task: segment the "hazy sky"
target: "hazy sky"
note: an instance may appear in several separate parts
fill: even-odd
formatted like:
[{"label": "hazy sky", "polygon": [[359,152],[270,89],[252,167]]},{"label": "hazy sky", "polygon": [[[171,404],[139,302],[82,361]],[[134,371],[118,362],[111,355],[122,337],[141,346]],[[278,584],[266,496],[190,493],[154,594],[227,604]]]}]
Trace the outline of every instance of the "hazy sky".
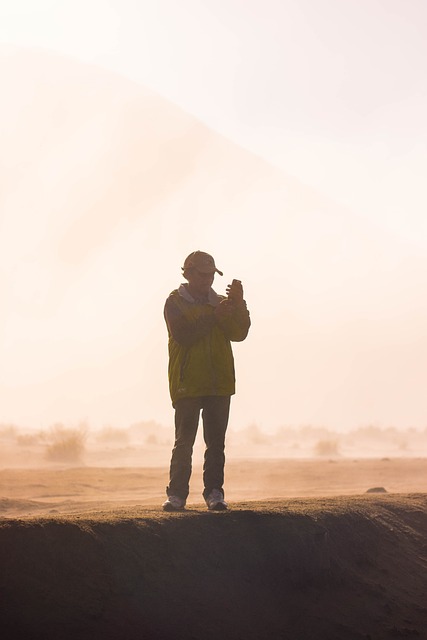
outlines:
[{"label": "hazy sky", "polygon": [[[161,308],[168,291],[179,283],[182,259],[195,247],[211,251],[226,274],[219,291],[235,276],[243,279],[254,326],[246,343],[236,346],[238,389],[232,417],[238,427],[254,421],[267,430],[282,424],[323,424],[342,429],[370,422],[419,427],[426,426],[427,330],[427,197],[425,188],[427,131],[427,5],[421,0],[273,0],[57,1],[0,2],[1,76],[7,91],[2,102],[0,225],[2,314],[1,401],[0,420],[40,426],[55,420],[124,424],[141,419],[172,420],[167,391],[165,337]],[[147,89],[159,94],[244,149],[254,152],[282,171],[260,164],[172,106],[155,100]],[[168,162],[157,174],[150,161],[167,147]]]}]

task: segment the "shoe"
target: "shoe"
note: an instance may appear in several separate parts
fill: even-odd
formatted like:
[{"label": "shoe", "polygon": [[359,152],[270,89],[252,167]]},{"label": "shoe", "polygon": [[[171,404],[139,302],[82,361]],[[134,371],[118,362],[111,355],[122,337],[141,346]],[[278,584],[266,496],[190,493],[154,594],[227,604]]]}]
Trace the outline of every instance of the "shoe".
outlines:
[{"label": "shoe", "polygon": [[227,510],[228,506],[224,499],[222,491],[218,489],[213,489],[209,495],[205,499],[207,505],[209,510],[220,511]]},{"label": "shoe", "polygon": [[185,509],[186,501],[178,496],[170,495],[167,499],[162,506],[164,511],[172,512],[175,511],[181,511]]}]

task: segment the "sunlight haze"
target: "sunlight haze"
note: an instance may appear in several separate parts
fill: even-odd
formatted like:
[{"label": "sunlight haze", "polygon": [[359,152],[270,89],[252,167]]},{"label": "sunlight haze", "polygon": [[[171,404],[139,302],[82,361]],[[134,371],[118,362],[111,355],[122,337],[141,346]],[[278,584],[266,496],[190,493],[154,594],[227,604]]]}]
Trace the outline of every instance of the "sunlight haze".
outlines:
[{"label": "sunlight haze", "polygon": [[0,231],[0,379],[0,421],[38,429],[56,421],[124,426],[145,419],[168,425],[173,421],[167,382],[167,334],[162,312],[166,296],[180,284],[183,259],[197,248],[211,253],[224,276],[215,278],[214,289],[221,294],[234,277],[242,280],[253,324],[246,342],[234,346],[238,390],[232,406],[231,429],[255,424],[268,433],[282,425],[323,425],[342,431],[364,425],[426,428],[427,328],[427,197],[425,188],[427,131],[427,6],[421,1],[256,0],[118,1],[61,2],[18,0],[0,5],[1,148]]}]

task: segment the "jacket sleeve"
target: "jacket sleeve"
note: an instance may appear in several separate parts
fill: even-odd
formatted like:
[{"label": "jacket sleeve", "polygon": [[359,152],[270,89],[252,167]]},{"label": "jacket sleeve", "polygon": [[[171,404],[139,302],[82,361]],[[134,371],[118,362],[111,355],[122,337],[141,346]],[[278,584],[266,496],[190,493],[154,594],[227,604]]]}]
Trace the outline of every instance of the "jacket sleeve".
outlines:
[{"label": "jacket sleeve", "polygon": [[248,309],[244,300],[240,305],[234,307],[233,312],[229,317],[224,318],[219,321],[219,325],[227,339],[238,342],[243,340],[247,337],[251,323]]},{"label": "jacket sleeve", "polygon": [[189,320],[175,303],[170,296],[166,302],[164,310],[164,315],[169,333],[177,343],[185,347],[190,347],[197,342],[211,331],[216,322],[212,307],[212,314],[207,316],[203,316],[196,320]]}]

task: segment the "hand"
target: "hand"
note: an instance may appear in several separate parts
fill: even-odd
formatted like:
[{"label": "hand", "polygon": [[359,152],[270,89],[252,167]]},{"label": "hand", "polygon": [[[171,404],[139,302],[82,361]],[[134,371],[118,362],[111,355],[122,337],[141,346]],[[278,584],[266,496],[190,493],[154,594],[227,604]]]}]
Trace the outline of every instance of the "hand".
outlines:
[{"label": "hand", "polygon": [[224,319],[228,317],[232,314],[233,310],[232,308],[232,304],[229,299],[225,299],[220,302],[220,304],[215,307],[214,314],[216,319],[219,320]]},{"label": "hand", "polygon": [[232,284],[227,286],[226,291],[229,301],[236,305],[240,305],[243,301],[243,290],[242,283],[238,280],[233,280]]}]

